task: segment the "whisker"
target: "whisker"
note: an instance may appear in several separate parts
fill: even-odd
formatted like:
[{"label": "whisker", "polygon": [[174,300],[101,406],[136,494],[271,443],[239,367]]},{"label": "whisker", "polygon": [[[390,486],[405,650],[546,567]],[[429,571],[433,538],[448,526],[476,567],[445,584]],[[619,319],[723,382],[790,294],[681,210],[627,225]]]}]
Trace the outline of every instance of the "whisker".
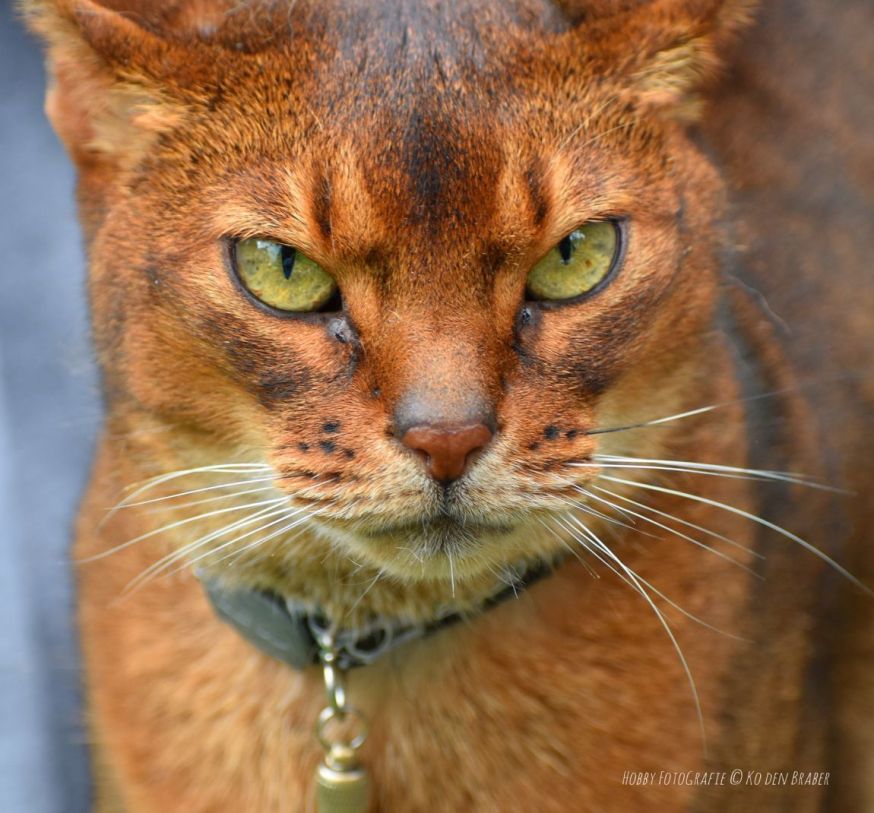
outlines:
[{"label": "whisker", "polygon": [[115,506],[112,510],[117,510],[134,507],[138,507],[177,499],[195,494],[225,489],[235,487],[274,481],[277,477],[270,476],[261,478],[250,478],[212,485],[139,501],[131,502],[125,500]]},{"label": "whisker", "polygon": [[[749,639],[737,635],[715,626],[707,622],[698,616],[686,610],[657,588],[650,582],[642,577],[636,573],[638,579],[660,598],[677,611],[694,622],[710,630],[731,638],[748,643]],[[613,567],[598,556],[596,552],[589,550],[594,555],[623,581],[628,584],[631,584],[625,576],[617,571]],[[573,534],[573,530],[564,526],[569,531]],[[573,515],[569,515],[570,519],[575,519]],[[561,541],[561,537],[557,537]]]},{"label": "whisker", "polygon": [[129,485],[125,490],[135,489],[134,493],[144,490],[181,477],[201,473],[241,473],[269,470],[270,466],[266,464],[256,463],[236,463],[232,464],[217,464],[206,466],[193,467],[188,469],[177,470],[150,478],[140,484]]},{"label": "whisker", "polygon": [[586,431],[586,435],[606,434],[659,425],[706,413],[731,406],[763,399],[776,397],[798,391],[799,387],[788,387],[768,392],[708,405],[659,418],[614,427],[598,428]]},{"label": "whisker", "polygon": [[266,524],[224,543],[213,549],[207,551],[190,561],[185,563],[182,567],[167,574],[168,577],[181,570],[193,567],[203,560],[251,535],[255,534],[286,520],[304,513],[304,516],[279,529],[244,546],[239,550],[235,550],[213,562],[209,563],[210,567],[216,565],[225,560],[232,557],[238,558],[248,551],[256,548],[294,528],[313,517],[302,508],[289,513],[287,512],[277,520]]},{"label": "whisker", "polygon": [[127,487],[124,491],[131,491],[122,500],[101,519],[97,526],[98,530],[104,526],[118,511],[136,497],[162,484],[184,476],[195,474],[228,473],[236,473],[241,474],[247,471],[269,471],[270,467],[265,464],[219,464],[211,466],[204,466],[171,472],[151,478],[139,485],[135,484]]},{"label": "whisker", "polygon": [[[741,479],[752,479],[780,481],[835,493],[851,494],[851,492],[817,482],[805,475],[786,472],[742,468],[704,462],[665,460],[605,455],[592,455],[594,461],[602,461],[614,468],[629,468],[676,471],[697,474],[719,475]],[[578,463],[567,464],[576,467],[586,467],[592,464]]]},{"label": "whisker", "polygon": [[287,517],[287,507],[280,508],[265,508],[244,519],[238,520],[202,536],[195,540],[171,552],[151,565],[125,586],[122,593],[127,594],[142,586],[154,576],[158,575],[161,571],[212,541],[249,524],[282,515],[274,522],[263,525],[238,537],[235,541],[257,532],[277,522],[284,521]]},{"label": "whisker", "polygon": [[[703,749],[706,755],[707,749],[707,741],[703,714],[697,687],[689,665],[680,645],[664,615],[646,591],[641,585],[642,581],[635,572],[626,566],[618,556],[586,526],[580,524],[580,528],[591,541],[617,564],[634,584],[636,590],[650,606],[671,642],[686,675],[690,688],[695,706]],[[590,547],[585,545],[596,557],[597,553]]]},{"label": "whisker", "polygon": [[[226,569],[234,566],[238,559],[242,557],[249,550],[254,549],[267,542],[276,536],[286,533],[302,524],[307,520],[311,519],[313,515],[309,514],[299,520],[295,521],[264,538],[260,539],[246,545],[239,551],[234,551],[207,565],[210,569],[223,562],[230,560],[226,566]],[[299,538],[306,528],[302,528],[296,533],[290,536],[285,541],[287,545]],[[312,561],[315,557],[308,557],[302,561]]]},{"label": "whisker", "polygon": [[618,483],[642,488],[672,495],[710,505],[748,519],[770,529],[795,542],[828,564],[847,579],[868,594],[874,597],[874,592],[833,559],[815,546],[793,533],[782,527],[763,518],[731,505],[697,495],[646,483],[639,483],[609,476],[602,475],[603,479]]},{"label": "whisker", "polygon": [[694,529],[748,553],[764,561],[764,555],[730,538],[709,529],[660,510],[641,502],[637,501],[613,491],[604,488],[596,484],[591,484],[590,487],[616,498],[634,505],[644,510],[666,518],[677,523]]},{"label": "whisker", "polygon": [[[599,133],[595,134],[577,148],[580,150],[595,143],[600,139],[605,137],[613,132],[627,128],[627,123],[622,123],[609,128]],[[558,151],[560,151],[573,139],[582,128],[589,125],[591,121],[586,121],[581,124],[568,135],[559,146]]]},{"label": "whisker", "polygon": [[813,479],[806,475],[799,473],[774,470],[763,470],[731,466],[703,461],[683,461],[671,459],[642,458],[626,455],[596,455],[592,458],[624,462],[635,462],[686,466],[692,468],[701,468],[751,474],[768,477],[777,476],[782,476],[799,479],[803,482]]},{"label": "whisker", "polygon": [[[653,534],[643,530],[635,525],[630,524],[620,521],[592,508],[586,504],[568,497],[560,497],[561,501],[577,510],[580,510],[590,515],[605,519],[615,524],[642,535],[654,538],[658,538]],[[611,506],[624,515],[628,515],[627,511],[619,508],[618,506]],[[575,485],[571,485],[574,490],[579,491],[580,487]],[[629,519],[633,522],[634,518],[629,515]]]},{"label": "whisker", "polygon": [[501,582],[512,590],[514,598],[518,599],[519,594],[518,592],[517,579],[511,577],[504,573],[500,573],[490,566],[489,568],[492,573],[496,575]]},{"label": "whisker", "polygon": [[[593,578],[600,579],[600,575],[594,569],[575,549],[573,549],[561,535],[557,534],[553,528],[549,526],[543,518],[538,517],[538,521],[551,533],[588,572]],[[555,517],[549,517],[555,521]]]},{"label": "whisker", "polygon": [[172,505],[149,509],[146,513],[154,515],[163,512],[178,510],[188,509],[195,506],[234,499],[244,496],[257,493],[263,493],[274,490],[274,486],[263,486],[258,488],[244,490],[200,499]]},{"label": "whisker", "polygon": [[577,468],[590,468],[602,470],[611,469],[626,469],[684,473],[706,476],[714,476],[726,479],[736,479],[748,481],[771,481],[776,479],[761,476],[687,468],[676,466],[662,465],[658,466],[643,464],[621,463],[613,463],[602,461],[595,463],[570,462],[566,465]]},{"label": "whisker", "polygon": [[182,519],[145,533],[108,550],[76,561],[80,564],[89,563],[106,557],[129,547],[139,542],[184,525],[216,515],[267,505],[283,503],[287,498],[283,496],[275,499],[218,509]]},{"label": "whisker", "polygon": [[347,619],[363,600],[378,581],[383,576],[383,569],[378,569],[374,577],[353,604],[352,604],[344,615],[344,619]]},{"label": "whisker", "polygon": [[[630,523],[624,522],[608,515],[588,505],[580,503],[567,497],[558,497],[563,503],[570,504],[586,513],[606,521],[612,524],[631,530],[638,530],[635,525]],[[633,518],[630,517],[626,511],[616,508],[617,512],[629,518],[633,522]],[[571,487],[577,490],[578,487],[571,483]]]},{"label": "whisker", "polygon": [[[744,563],[696,539],[651,518],[639,513],[627,509],[635,516],[646,522],[662,529],[673,535],[677,536],[741,568],[757,578],[763,578]],[[614,504],[606,499],[590,492],[584,488],[578,487],[579,492],[591,498],[611,506]]]}]

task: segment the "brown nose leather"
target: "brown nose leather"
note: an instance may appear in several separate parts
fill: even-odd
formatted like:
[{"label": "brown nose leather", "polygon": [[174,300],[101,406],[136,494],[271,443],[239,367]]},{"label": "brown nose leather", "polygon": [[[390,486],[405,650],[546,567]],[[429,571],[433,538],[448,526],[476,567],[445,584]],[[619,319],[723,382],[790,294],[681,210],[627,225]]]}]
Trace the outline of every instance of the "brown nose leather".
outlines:
[{"label": "brown nose leather", "polygon": [[407,430],[401,438],[401,442],[408,447],[423,454],[429,474],[436,480],[443,482],[453,481],[461,477],[464,473],[473,453],[485,447],[492,438],[492,432],[484,423],[464,426],[415,426]]}]

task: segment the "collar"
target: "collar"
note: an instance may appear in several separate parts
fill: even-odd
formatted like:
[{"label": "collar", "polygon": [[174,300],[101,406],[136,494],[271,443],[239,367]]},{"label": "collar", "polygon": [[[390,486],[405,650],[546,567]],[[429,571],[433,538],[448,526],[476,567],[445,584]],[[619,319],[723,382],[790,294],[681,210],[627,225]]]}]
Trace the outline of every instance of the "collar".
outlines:
[{"label": "collar", "polygon": [[362,627],[351,629],[340,628],[319,611],[313,611],[273,592],[245,587],[231,586],[210,578],[203,572],[197,574],[218,617],[237,631],[243,638],[266,654],[298,670],[302,670],[319,662],[320,642],[330,632],[336,650],[338,666],[343,670],[369,665],[390,651],[412,640],[420,639],[474,615],[478,615],[517,597],[533,584],[552,572],[555,563],[535,565],[511,584],[487,598],[475,612],[455,612],[441,616],[429,622],[411,623],[393,619],[377,618]]}]

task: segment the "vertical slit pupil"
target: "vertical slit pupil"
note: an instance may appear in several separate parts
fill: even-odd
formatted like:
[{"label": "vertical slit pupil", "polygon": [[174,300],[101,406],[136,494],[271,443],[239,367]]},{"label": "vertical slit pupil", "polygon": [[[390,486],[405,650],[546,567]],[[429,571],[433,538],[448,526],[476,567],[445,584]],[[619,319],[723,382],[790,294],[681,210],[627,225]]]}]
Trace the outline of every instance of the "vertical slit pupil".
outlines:
[{"label": "vertical slit pupil", "polygon": [[294,267],[296,256],[296,250],[291,247],[283,245],[281,248],[281,254],[282,270],[287,281],[290,277]]},{"label": "vertical slit pupil", "polygon": [[574,247],[569,235],[567,236],[559,242],[557,247],[563,264],[565,265],[569,264],[571,258],[573,253]]}]

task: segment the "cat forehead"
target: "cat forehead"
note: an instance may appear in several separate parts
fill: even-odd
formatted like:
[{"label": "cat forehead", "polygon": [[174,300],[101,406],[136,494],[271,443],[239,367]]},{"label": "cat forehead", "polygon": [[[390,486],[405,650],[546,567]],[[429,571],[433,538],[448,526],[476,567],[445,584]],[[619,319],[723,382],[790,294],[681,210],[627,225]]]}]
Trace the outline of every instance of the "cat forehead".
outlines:
[{"label": "cat forehead", "polygon": [[[211,188],[217,176],[252,178],[249,209],[266,213],[269,198],[278,214],[285,204],[283,177],[293,171],[301,196],[324,223],[338,210],[375,209],[385,224],[425,227],[430,236],[451,237],[453,224],[479,234],[497,209],[510,222],[520,201],[529,201],[537,224],[543,217],[564,151],[585,143],[574,160],[585,160],[585,167],[562,165],[563,174],[582,190],[587,174],[596,175],[610,142],[592,140],[591,135],[622,130],[626,151],[633,142],[628,124],[638,118],[621,90],[629,69],[606,43],[612,39],[595,17],[575,18],[558,5],[547,1],[439,0],[258,2],[101,0],[124,14],[92,12],[81,19],[87,40],[128,84],[121,87],[144,96],[117,99],[119,109],[131,113],[135,124],[160,135],[142,139],[153,148],[141,166],[165,189]],[[121,140],[130,130],[104,130],[105,138]]]},{"label": "cat forehead", "polygon": [[[254,56],[259,74],[307,84],[311,103],[328,107],[334,116],[350,111],[358,118],[362,104],[381,113],[439,98],[446,111],[451,105],[462,109],[507,107],[511,101],[509,92],[519,93],[526,84],[529,91],[540,82],[584,75],[576,63],[585,62],[577,37],[560,38],[572,25],[556,5],[548,2],[508,3],[473,0],[447,3],[428,0],[376,3],[338,1],[330,2],[256,5],[239,19],[239,11],[225,13],[218,25],[207,24],[208,41],[221,46],[214,55],[228,76],[237,74],[242,56]],[[277,17],[278,7],[284,7],[284,14]]]},{"label": "cat forehead", "polygon": [[259,72],[304,81],[315,72],[318,96],[334,91],[347,103],[362,92],[371,101],[389,101],[429,89],[450,91],[458,95],[477,87],[483,93],[503,87],[515,77],[522,81],[559,69],[566,73],[575,69],[569,63],[585,62],[584,51],[576,24],[579,19],[553,0],[387,0],[378,3],[365,0],[259,0],[239,3],[231,0],[102,0],[101,4],[125,10],[123,15],[175,46],[209,47],[208,60],[229,79],[249,72],[240,64],[255,59]]},{"label": "cat forehead", "polygon": [[309,29],[308,34],[331,32],[342,34],[347,43],[373,42],[385,45],[402,38],[411,30],[427,31],[447,44],[466,46],[470,33],[493,27],[521,26],[530,30],[562,30],[585,14],[603,13],[604,9],[623,5],[615,0],[587,0],[583,2],[543,0],[388,0],[219,0],[99,0],[99,5],[122,13],[154,33],[178,40],[210,39],[240,50],[280,46],[289,33],[303,26]]},{"label": "cat forehead", "polygon": [[[387,223],[401,223],[448,235],[453,221],[471,230],[490,220],[509,174],[536,211],[544,210],[546,164],[562,137],[579,125],[581,108],[597,114],[595,99],[610,92],[576,74],[561,55],[548,52],[529,26],[519,26],[520,5],[405,2],[398,4],[341,4],[295,9],[281,41],[227,65],[227,88],[218,104],[241,124],[269,134],[278,166],[302,158],[320,165],[303,173],[299,185],[324,217],[342,205],[343,186],[366,190],[366,199],[355,199]],[[565,20],[553,5],[528,6],[530,20],[539,12],[545,31],[560,32]],[[207,106],[206,125],[214,124],[214,111]],[[556,104],[556,96],[565,96],[568,104]],[[232,139],[236,128],[227,128],[227,137]]]},{"label": "cat forehead", "polygon": [[[580,92],[574,105],[551,105],[552,99],[515,91],[483,81],[467,86],[452,83],[433,60],[420,70],[394,77],[393,84],[374,82],[371,74],[336,71],[340,87],[333,86],[315,70],[301,83],[299,94],[277,99],[273,108],[264,107],[258,92],[221,112],[238,117],[231,127],[216,127],[212,111],[203,120],[207,133],[221,132],[229,149],[219,151],[224,162],[240,143],[251,143],[251,153],[240,155],[241,165],[261,179],[266,171],[271,178],[270,189],[293,189],[290,199],[279,193],[274,217],[279,217],[286,200],[308,200],[314,221],[324,224],[357,210],[362,224],[358,233],[373,232],[375,222],[424,230],[432,240],[458,240],[463,233],[486,235],[496,216],[513,219],[519,208],[532,210],[530,220],[539,225],[549,205],[551,185],[572,174],[579,185],[604,168],[594,150],[587,151],[585,167],[575,167],[563,150],[573,132],[581,127],[580,109],[594,110],[598,105]],[[338,237],[328,228],[322,228],[324,236]],[[285,182],[289,170],[295,177],[290,185]],[[597,114],[586,125],[596,128]],[[265,87],[274,79],[267,70]],[[253,139],[252,132],[265,134]]]}]

